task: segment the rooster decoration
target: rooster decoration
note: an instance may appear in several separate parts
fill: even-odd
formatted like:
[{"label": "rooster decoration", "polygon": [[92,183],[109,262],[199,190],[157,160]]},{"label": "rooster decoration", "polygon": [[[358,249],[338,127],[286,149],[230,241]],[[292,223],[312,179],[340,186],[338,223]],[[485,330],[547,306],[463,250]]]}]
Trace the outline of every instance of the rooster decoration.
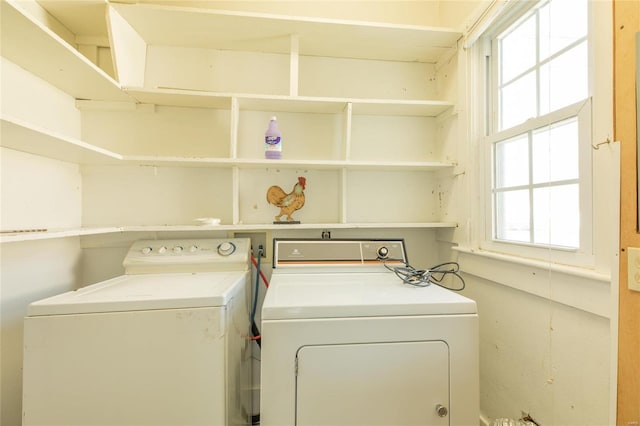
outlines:
[{"label": "rooster decoration", "polygon": [[292,217],[293,212],[303,207],[305,202],[304,190],[306,186],[306,181],[305,177],[298,177],[298,181],[294,186],[291,193],[287,194],[278,186],[271,186],[267,191],[266,198],[269,203],[280,208],[279,215],[275,216],[275,222],[281,222],[282,216],[286,215],[286,222],[296,222]]}]

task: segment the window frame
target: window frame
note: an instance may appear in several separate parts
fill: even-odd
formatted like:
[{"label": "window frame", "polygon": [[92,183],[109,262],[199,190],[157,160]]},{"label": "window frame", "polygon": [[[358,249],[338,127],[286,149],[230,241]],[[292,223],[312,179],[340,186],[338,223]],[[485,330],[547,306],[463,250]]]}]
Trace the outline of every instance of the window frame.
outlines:
[{"label": "window frame", "polygon": [[[593,241],[594,237],[593,208],[592,161],[594,71],[594,46],[593,39],[594,27],[593,8],[587,0],[588,33],[586,38],[589,69],[587,98],[570,105],[503,130],[497,130],[499,126],[498,108],[499,68],[498,35],[502,34],[510,27],[527,18],[534,8],[543,5],[546,1],[537,2],[523,2],[520,7],[510,9],[508,13],[496,20],[482,35],[476,44],[479,75],[471,81],[478,86],[477,92],[487,95],[485,102],[475,102],[481,112],[477,117],[483,128],[480,136],[482,188],[481,233],[478,243],[480,249],[535,259],[580,266],[592,266],[595,261]],[[571,248],[514,241],[498,240],[496,234],[495,186],[493,180],[495,175],[494,152],[496,143],[541,129],[575,116],[578,120],[579,136],[578,159],[579,174],[578,178],[580,219],[580,240],[578,248]],[[566,46],[545,60],[545,62],[568,50]]]}]

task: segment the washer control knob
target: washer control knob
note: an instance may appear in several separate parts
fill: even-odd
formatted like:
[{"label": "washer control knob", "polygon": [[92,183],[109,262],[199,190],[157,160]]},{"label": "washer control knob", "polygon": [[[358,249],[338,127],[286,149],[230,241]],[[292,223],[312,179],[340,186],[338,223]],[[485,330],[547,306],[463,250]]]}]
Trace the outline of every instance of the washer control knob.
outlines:
[{"label": "washer control knob", "polygon": [[218,253],[222,256],[228,256],[232,254],[235,250],[236,248],[234,244],[230,242],[222,242],[217,248]]},{"label": "washer control knob", "polygon": [[141,250],[142,253],[146,255],[147,254],[151,253],[152,249],[153,248],[146,246],[148,247],[143,247]]},{"label": "washer control knob", "polygon": [[189,248],[189,252],[192,253],[196,252],[198,250],[198,246],[194,245],[191,245]]},{"label": "washer control knob", "polygon": [[379,259],[387,259],[389,255],[389,250],[386,246],[382,246],[377,249],[377,255]]},{"label": "washer control knob", "polygon": [[448,408],[440,404],[439,404],[437,405],[436,406],[436,412],[439,417],[446,417],[448,414]]},{"label": "washer control knob", "polygon": [[181,253],[183,251],[183,247],[178,245],[176,246],[174,246],[172,250],[175,253]]},{"label": "washer control knob", "polygon": [[167,251],[167,247],[165,246],[161,246],[158,250],[159,253],[165,253]]}]

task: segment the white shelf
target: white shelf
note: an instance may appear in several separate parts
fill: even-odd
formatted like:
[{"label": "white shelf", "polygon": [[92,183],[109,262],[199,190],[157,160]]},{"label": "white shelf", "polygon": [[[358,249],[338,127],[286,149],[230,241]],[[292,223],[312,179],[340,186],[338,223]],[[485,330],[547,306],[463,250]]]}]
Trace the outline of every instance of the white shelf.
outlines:
[{"label": "white shelf", "polygon": [[123,163],[148,166],[169,167],[237,167],[244,169],[264,168],[269,169],[304,169],[325,170],[329,169],[372,170],[436,171],[456,166],[454,162],[406,162],[402,161],[392,162],[367,161],[317,160],[290,160],[244,159],[214,158],[159,157],[149,156],[123,156]]},{"label": "white shelf", "polygon": [[248,224],[226,225],[224,224],[212,226],[202,225],[178,225],[156,226],[152,225],[136,226],[125,226],[120,229],[126,232],[164,232],[187,231],[249,231],[272,230],[290,230],[295,229],[299,230],[318,229],[351,229],[356,228],[379,229],[414,228],[455,228],[458,224],[451,222],[419,222],[414,223],[312,223],[290,224]]},{"label": "white shelf", "polygon": [[107,150],[89,144],[78,139],[70,138],[56,132],[7,116],[1,116],[0,121],[0,146],[63,161],[84,164],[94,163],[107,164],[122,160],[122,156]]},{"label": "white shelf", "polygon": [[199,48],[288,54],[291,50],[290,35],[297,35],[300,55],[369,59],[397,61],[435,63],[445,52],[456,48],[456,42],[462,36],[459,31],[448,28],[361,22],[342,20],[294,17],[264,14],[139,4],[111,4],[111,7],[127,22],[148,45],[182,46]]},{"label": "white shelf", "polygon": [[18,65],[43,79],[77,99],[90,99],[120,101],[130,100],[129,96],[121,90],[119,84],[56,34],[39,22],[31,18],[20,9],[19,2],[12,0],[1,0],[1,21],[2,55]]},{"label": "white shelf", "polygon": [[[336,229],[455,228],[454,222],[415,222],[423,217],[432,220],[440,217],[422,206],[414,214],[370,215],[362,202],[356,202],[353,215],[347,215],[348,185],[377,172],[387,172],[389,178],[407,180],[418,174],[455,167],[455,162],[412,161],[440,155],[439,147],[433,148],[434,118],[453,111],[454,103],[444,101],[416,100],[436,92],[435,88],[415,89],[425,84],[423,68],[416,70],[413,63],[432,64],[454,50],[461,33],[449,29],[294,17],[141,4],[108,3],[110,34],[116,70],[126,89],[45,26],[22,11],[19,0],[3,0],[2,5],[2,55],[77,99],[96,100],[97,109],[129,107],[135,103],[218,110],[210,111],[226,137],[220,140],[212,138],[210,143],[223,144],[221,149],[204,149],[196,143],[172,150],[154,150],[153,141],[143,140],[147,149],[129,152],[168,152],[169,156],[120,154],[12,117],[1,116],[1,146],[54,159],[81,164],[103,164],[189,168],[228,168],[231,172],[221,174],[231,186],[231,197],[224,191],[221,198],[231,206],[227,216],[235,224],[212,226],[190,225],[155,226],[135,225],[7,233],[0,234],[1,243],[126,232],[193,232]],[[251,181],[280,169],[333,171],[321,175],[338,194],[337,213],[313,217],[316,223],[291,224],[239,223],[268,221],[272,216],[250,216],[243,197],[252,191]],[[203,60],[209,52],[175,70],[184,73],[179,79],[171,77],[173,57],[161,49],[178,46],[191,53],[198,49],[247,52],[279,70],[276,75],[290,78],[253,82],[259,75],[243,75],[234,83],[208,84],[206,78],[193,83],[194,91],[180,87],[191,84],[189,66],[197,66],[194,79],[209,70]],[[307,144],[287,152],[294,158],[267,161],[251,142],[262,137],[255,123],[274,111],[295,123],[290,133]],[[309,81],[324,81],[314,74],[299,76],[316,56],[325,61],[325,68],[340,63],[340,75],[347,74],[342,85],[310,87]],[[351,85],[360,86],[359,59],[372,60],[375,78],[361,84],[366,90],[349,90]],[[144,87],[147,65],[166,70],[169,76],[158,76],[156,88]],[[380,80],[386,81],[389,71],[408,77],[375,91]],[[165,222],[141,214],[122,220],[131,223]],[[389,135],[396,137],[399,156],[385,151]],[[288,74],[282,58],[265,57],[262,53],[287,54],[289,63]],[[351,159],[371,158],[376,146],[385,148],[377,156],[384,161]],[[379,222],[343,223],[346,217]],[[209,133],[196,135],[195,142],[208,141]],[[148,51],[161,56],[146,64]],[[325,140],[332,142],[331,149],[317,149]],[[105,130],[120,122],[104,120]],[[386,99],[391,92],[408,99]],[[200,171],[179,171],[192,177]],[[98,136],[87,134],[87,140],[101,140]],[[369,191],[361,197],[375,197],[375,191]],[[390,71],[385,61],[397,62]],[[123,125],[139,130],[123,118]],[[231,70],[234,62],[221,62]],[[205,121],[197,117],[193,122],[198,125]],[[153,109],[162,120],[161,109]],[[108,219],[87,222],[109,223]],[[323,135],[314,139],[305,134]],[[307,63],[298,65],[304,55]],[[302,93],[324,96],[316,96],[298,96]],[[339,223],[317,223],[325,220]]]},{"label": "white shelf", "polygon": [[123,88],[127,93],[139,103],[143,103],[159,105],[224,109],[231,109],[231,103],[232,95],[228,94],[220,94],[202,91],[177,89],[154,89],[132,88]]},{"label": "white shelf", "polygon": [[40,240],[81,236],[90,235],[95,235],[113,233],[123,232],[123,227],[97,227],[95,228],[76,228],[64,229],[30,230],[4,231],[0,234],[0,243],[5,243]]},{"label": "white shelf", "polygon": [[111,227],[81,228],[69,229],[55,229],[40,231],[29,231],[1,232],[0,237],[0,244],[8,243],[83,236],[117,233],[150,232],[210,232],[279,230],[350,229],[420,229],[453,228],[457,227],[457,223],[447,222],[430,222],[426,223],[321,223],[299,224],[249,224],[208,226],[192,225],[168,225],[160,226],[150,225]]},{"label": "white shelf", "polygon": [[334,160],[273,160],[261,159],[168,157],[146,156],[124,156],[87,143],[31,124],[15,118],[4,116],[0,118],[0,146],[49,158],[80,164],[130,164],[150,166],[179,167],[237,167],[247,169],[263,168],[284,169],[331,169],[374,170],[415,170],[434,171],[456,166],[453,162],[426,162],[414,161],[410,162],[400,161],[395,162]]},{"label": "white shelf", "polygon": [[360,115],[412,116],[435,117],[455,106],[452,102],[441,101],[380,99],[330,98],[300,96],[232,94],[218,93],[194,90],[159,88],[160,89],[128,88],[124,89],[138,102],[162,105],[226,109],[231,108],[233,98],[237,98],[240,110],[270,111],[277,112],[338,114],[343,112],[349,103],[353,104],[353,114]]}]

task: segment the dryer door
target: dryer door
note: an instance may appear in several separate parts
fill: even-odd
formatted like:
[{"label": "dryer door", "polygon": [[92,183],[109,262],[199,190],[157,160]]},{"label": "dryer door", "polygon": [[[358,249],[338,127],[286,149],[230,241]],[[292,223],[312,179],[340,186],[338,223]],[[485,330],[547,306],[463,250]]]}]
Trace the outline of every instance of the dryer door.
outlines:
[{"label": "dryer door", "polygon": [[441,340],[421,342],[402,342],[305,346],[299,349],[296,362],[296,426],[356,425],[404,425],[427,425],[440,426],[449,425],[449,353],[447,344]]}]

